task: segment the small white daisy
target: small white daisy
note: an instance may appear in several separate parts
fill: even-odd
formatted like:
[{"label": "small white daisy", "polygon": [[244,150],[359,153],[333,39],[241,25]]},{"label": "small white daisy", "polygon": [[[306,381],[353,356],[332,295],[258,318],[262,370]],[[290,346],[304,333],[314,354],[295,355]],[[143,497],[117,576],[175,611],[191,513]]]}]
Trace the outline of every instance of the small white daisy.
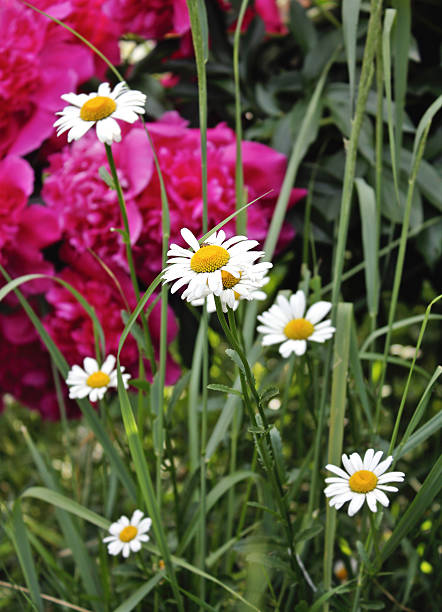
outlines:
[{"label": "small white daisy", "polygon": [[[101,367],[95,359],[86,356],[83,362],[83,368],[75,364],[69,372],[65,383],[70,386],[69,395],[70,399],[89,397],[90,401],[94,402],[98,400],[101,400],[109,387],[117,388],[117,371],[114,367],[117,359],[112,355],[108,355]],[[124,385],[127,389],[130,374],[122,374]],[[125,368],[121,366],[122,373]]]},{"label": "small white daisy", "polygon": [[348,458],[346,454],[342,454],[342,462],[346,470],[331,464],[326,465],[326,469],[338,475],[324,479],[326,483],[331,483],[324,490],[325,496],[330,497],[329,506],[339,509],[349,500],[348,515],[353,516],[363,505],[365,500],[372,513],[377,511],[377,502],[386,507],[389,505],[389,500],[384,491],[397,492],[397,488],[384,484],[392,482],[402,482],[405,476],[404,472],[393,472],[385,473],[393,461],[393,456],[388,456],[384,461],[380,462],[383,452],[372,449],[367,449],[363,461],[358,453],[353,453]]},{"label": "small white daisy", "polygon": [[109,83],[103,83],[98,87],[98,91],[88,94],[77,94],[73,93],[63,94],[61,98],[71,104],[55,114],[62,116],[53,124],[57,129],[57,137],[68,130],[68,142],[78,140],[95,125],[97,137],[101,142],[109,145],[113,142],[121,142],[121,130],[116,119],[122,120],[132,124],[137,120],[139,115],[145,112],[146,95],[136,90],[129,90],[125,83],[119,82],[111,92]]},{"label": "small white daisy", "polygon": [[147,517],[143,519],[144,513],[140,510],[135,510],[130,520],[124,515],[116,522],[112,523],[109,529],[110,536],[105,537],[102,541],[108,545],[108,553],[111,555],[117,555],[122,551],[123,557],[127,558],[131,552],[138,552],[141,548],[142,542],[146,542],[150,539],[147,534],[153,521]]},{"label": "small white daisy", "polygon": [[285,359],[291,354],[301,355],[305,353],[307,345],[307,340],[322,343],[331,338],[335,330],[329,319],[319,323],[323,317],[327,315],[331,308],[331,302],[320,301],[312,305],[305,314],[306,300],[304,292],[300,289],[288,299],[282,295],[278,296],[275,304],[267,311],[258,316],[258,320],[264,324],[257,327],[257,331],[263,334],[262,345],[267,346],[282,343],[278,350]]},{"label": "small white daisy", "polygon": [[190,301],[204,297],[211,293],[220,296],[224,289],[223,282],[223,272],[225,282],[232,277],[231,284],[236,280],[240,281],[242,274],[246,273],[256,260],[264,256],[264,251],[251,251],[259,242],[251,240],[244,236],[234,236],[226,240],[226,236],[223,230],[214,233],[201,246],[196,238],[188,228],[182,228],[181,235],[193,251],[188,250],[176,244],[172,244],[167,254],[169,258],[163,276],[163,282],[173,282],[171,289],[172,294],[185,285],[188,285],[181,297]]},{"label": "small white daisy", "polygon": [[[254,300],[264,300],[267,296],[265,292],[258,290],[270,281],[269,277],[265,275],[272,266],[272,264],[268,262],[261,262],[251,266],[244,272],[240,272],[240,279],[227,272],[222,271],[222,279],[223,289],[219,296],[221,301],[223,312],[227,312],[228,307],[234,310],[238,308],[240,300],[245,299],[249,301]],[[200,306],[206,303],[207,311],[210,313],[216,312],[216,308],[214,294],[209,293],[206,297],[191,301],[193,306]]]}]

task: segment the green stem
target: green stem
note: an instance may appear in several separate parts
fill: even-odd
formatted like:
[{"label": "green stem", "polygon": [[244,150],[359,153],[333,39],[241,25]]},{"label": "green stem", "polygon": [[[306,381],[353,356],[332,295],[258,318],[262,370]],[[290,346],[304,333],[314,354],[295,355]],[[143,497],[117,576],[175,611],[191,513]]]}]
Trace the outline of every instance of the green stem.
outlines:
[{"label": "green stem", "polygon": [[[111,146],[105,144],[106,153],[113,181],[117,194],[124,230],[122,236],[126,249],[126,253],[131,279],[137,302],[140,300],[140,292],[134,264],[133,256],[130,239],[130,232],[126,206],[121,186],[118,177],[115,164]],[[146,341],[148,356],[152,370],[152,376],[156,372],[156,367],[153,348],[147,322],[143,313],[140,314]]]},{"label": "green stem", "polygon": [[[235,91],[235,123],[236,145],[236,165],[235,182],[236,204],[236,210],[240,209],[245,203],[244,190],[244,180],[242,162],[242,133],[241,110],[241,98],[239,68],[239,49],[242,25],[246,9],[248,4],[248,0],[242,0],[234,35],[233,58],[233,67]],[[238,235],[245,235],[247,230],[247,209],[236,216],[236,230]]]},{"label": "green stem", "polygon": [[[431,126],[431,122],[429,122],[422,137],[417,153],[410,178],[406,201],[400,241],[398,253],[388,319],[388,329],[385,340],[383,360],[382,368],[378,390],[374,423],[374,432],[378,432],[382,398],[382,390],[385,380],[388,361],[387,360],[390,348],[393,325],[402,277],[407,241],[407,237],[413,199],[413,195],[418,171],[422,159],[428,133]],[[401,414],[397,415],[400,419]]]},{"label": "green stem", "polygon": [[294,372],[296,360],[296,354],[292,353],[289,359],[288,370],[286,378],[282,403],[280,410],[280,423],[281,437],[283,437],[284,423],[288,405],[290,394],[291,386],[293,379]]},{"label": "green stem", "polygon": [[374,71],[373,62],[376,49],[380,24],[380,15],[382,7],[382,0],[371,0],[370,16],[359,84],[355,115],[352,124],[350,139],[348,144],[344,176],[342,199],[333,278],[332,302],[334,311],[336,310],[341,288],[344,261],[351,207],[352,194],[355,174],[358,142],[364,116],[366,103]]}]

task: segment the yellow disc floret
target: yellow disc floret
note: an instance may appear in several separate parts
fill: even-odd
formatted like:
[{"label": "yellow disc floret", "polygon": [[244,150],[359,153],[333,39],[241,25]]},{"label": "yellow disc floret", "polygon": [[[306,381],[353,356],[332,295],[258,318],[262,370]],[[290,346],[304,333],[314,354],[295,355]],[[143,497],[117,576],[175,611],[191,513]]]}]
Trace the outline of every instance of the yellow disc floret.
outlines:
[{"label": "yellow disc floret", "polygon": [[241,274],[241,272],[239,277],[235,277],[230,273],[226,271],[223,270],[221,271],[223,288],[228,289],[233,288],[240,280]]},{"label": "yellow disc floret", "polygon": [[314,331],[314,327],[312,323],[306,319],[302,318],[293,319],[287,323],[284,329],[284,333],[287,338],[294,340],[305,340],[311,336]]},{"label": "yellow disc floret", "polygon": [[138,530],[135,526],[129,525],[122,529],[119,535],[119,539],[124,542],[128,542],[132,540],[137,536]]},{"label": "yellow disc floret", "polygon": [[221,268],[228,263],[230,256],[227,250],[222,247],[215,245],[202,245],[200,249],[191,257],[190,266],[194,272],[201,273],[213,272]]},{"label": "yellow disc floret", "polygon": [[105,96],[96,96],[83,104],[80,111],[80,118],[85,121],[97,121],[105,118],[112,114],[116,110],[117,106],[113,99]]},{"label": "yellow disc floret", "polygon": [[89,387],[96,388],[106,387],[110,382],[110,377],[105,373],[99,370],[100,371],[95,372],[88,377],[86,383]]},{"label": "yellow disc floret", "polygon": [[349,485],[351,490],[358,493],[366,493],[371,491],[375,489],[378,479],[376,475],[372,471],[366,470],[359,470],[352,475],[349,480]]}]

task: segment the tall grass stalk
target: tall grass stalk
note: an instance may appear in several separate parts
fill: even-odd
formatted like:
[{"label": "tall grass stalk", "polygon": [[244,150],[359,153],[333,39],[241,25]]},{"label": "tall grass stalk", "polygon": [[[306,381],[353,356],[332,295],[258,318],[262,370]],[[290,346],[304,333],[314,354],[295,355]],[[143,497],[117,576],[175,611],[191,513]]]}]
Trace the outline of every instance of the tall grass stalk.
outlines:
[{"label": "tall grass stalk", "polygon": [[[208,229],[208,203],[207,180],[207,84],[205,64],[208,58],[208,31],[206,10],[204,3],[200,0],[186,0],[190,18],[191,30],[197,70],[198,84],[198,97],[201,149],[201,177],[203,208],[202,215],[202,229],[204,235]],[[200,567],[204,570],[207,553],[206,518],[206,463],[207,419],[207,401],[208,397],[207,390],[209,361],[208,332],[208,318],[206,308],[202,316],[203,340],[202,380],[203,385],[201,423],[200,476],[200,505],[199,556]],[[200,597],[204,602],[206,590],[205,580],[201,576],[200,585]]]},{"label": "tall grass stalk", "polygon": [[379,382],[374,423],[374,431],[378,432],[382,398],[382,390],[385,381],[387,366],[387,359],[391,343],[392,328],[396,311],[400,285],[401,283],[407,243],[407,235],[410,221],[410,217],[414,190],[417,174],[423,155],[429,130],[431,126],[431,119],[428,120],[424,115],[425,125],[423,135],[417,130],[415,143],[419,136],[419,143],[414,158],[409,183],[407,198],[405,205],[399,248],[397,258],[391,299],[388,318],[388,330],[386,336],[384,347],[384,354],[381,374]]},{"label": "tall grass stalk", "polygon": [[341,288],[344,259],[351,208],[351,204],[356,165],[358,143],[365,111],[366,104],[374,72],[373,64],[379,32],[380,17],[382,6],[382,0],[371,0],[370,9],[370,15],[358,89],[355,114],[353,119],[350,137],[347,147],[338,232],[336,248],[334,253],[335,259],[333,274],[332,301],[334,312],[336,311]]}]

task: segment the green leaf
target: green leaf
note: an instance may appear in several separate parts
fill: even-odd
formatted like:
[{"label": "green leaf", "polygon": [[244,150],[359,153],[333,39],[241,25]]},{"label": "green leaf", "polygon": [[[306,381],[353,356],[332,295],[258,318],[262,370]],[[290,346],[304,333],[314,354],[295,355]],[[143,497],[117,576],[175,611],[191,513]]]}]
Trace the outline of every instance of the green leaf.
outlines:
[{"label": "green leaf", "polygon": [[144,584],[141,585],[132,595],[116,608],[113,612],[129,612],[135,608],[153,589],[159,582],[165,578],[165,571],[159,571],[149,580]]},{"label": "green leaf", "polygon": [[[103,609],[97,602],[102,598],[96,566],[89,556],[88,550],[82,536],[70,515],[56,507],[55,512],[58,522],[61,528],[67,544],[71,551],[86,591],[97,603],[93,606],[97,609]],[[47,467],[42,456],[33,442],[29,433],[24,428],[23,435],[26,443],[30,451],[39,473],[43,481],[48,489],[58,493],[58,484],[52,474]]]},{"label": "green leaf", "polygon": [[97,526],[102,529],[108,530],[111,522],[90,510],[84,506],[57,492],[45,487],[30,487],[22,493],[21,497],[32,497],[53,505],[79,517]]},{"label": "green leaf", "polygon": [[264,390],[260,395],[261,402],[264,404],[274,397],[278,395],[279,395],[280,391],[278,387],[274,385],[267,386]]},{"label": "green leaf", "polygon": [[39,612],[43,612],[44,608],[40,594],[40,589],[36,570],[32,555],[30,546],[26,531],[26,527],[23,521],[20,500],[15,500],[12,511],[12,524],[6,527],[6,530],[12,539],[15,547],[20,565],[33,602]]},{"label": "green leaf", "polygon": [[242,397],[242,392],[236,389],[227,386],[222,384],[210,384],[206,387],[211,390],[223,392],[229,394],[238,395],[236,396]]},{"label": "green leaf", "polygon": [[380,556],[380,562],[383,563],[396,549],[402,541],[415,526],[439,492],[442,487],[442,454],[433,467],[419,490],[417,495],[404,514],[395,528],[391,536],[381,551]]},{"label": "green leaf", "polygon": [[309,540],[315,537],[319,534],[324,530],[324,526],[319,523],[314,525],[297,533],[295,536],[295,543],[298,544],[305,541]]},{"label": "green leaf", "polygon": [[100,166],[99,170],[98,171],[100,177],[109,188],[116,191],[116,187],[112,177],[108,171],[104,166]]},{"label": "green leaf", "polygon": [[365,182],[364,179],[358,178],[355,181],[359,200],[362,228],[362,238],[365,266],[365,279],[367,294],[367,304],[369,312],[374,317],[378,310],[378,284],[379,280],[377,264],[378,260],[377,218],[375,196],[374,189]]},{"label": "green leaf", "polygon": [[240,357],[236,351],[232,349],[226,349],[225,352],[227,354],[243,373],[245,373],[245,368],[243,362],[242,362]]},{"label": "green leaf", "polygon": [[[339,465],[342,451],[344,424],[344,418],[347,400],[347,382],[350,348],[351,329],[353,314],[353,305],[348,303],[339,303],[337,307],[336,322],[336,331],[334,339],[333,368],[330,406],[330,425],[328,443],[328,463]],[[336,526],[336,510],[327,504],[326,515],[324,559],[324,585],[327,591],[331,588],[331,582]]]},{"label": "green leaf", "polygon": [[[221,497],[227,493],[230,489],[243,480],[250,478],[254,480],[260,479],[257,473],[247,470],[243,470],[232,473],[223,478],[211,489],[206,498],[206,513],[209,513],[213,506],[218,502]],[[177,554],[182,554],[187,547],[195,533],[200,519],[199,512],[196,512],[187,528],[185,533],[180,542],[177,550]]]},{"label": "green leaf", "polygon": [[350,89],[350,104],[351,114],[353,115],[355,92],[355,80],[356,56],[357,30],[361,0],[343,0],[341,14],[342,18],[343,36],[346,54]]}]

